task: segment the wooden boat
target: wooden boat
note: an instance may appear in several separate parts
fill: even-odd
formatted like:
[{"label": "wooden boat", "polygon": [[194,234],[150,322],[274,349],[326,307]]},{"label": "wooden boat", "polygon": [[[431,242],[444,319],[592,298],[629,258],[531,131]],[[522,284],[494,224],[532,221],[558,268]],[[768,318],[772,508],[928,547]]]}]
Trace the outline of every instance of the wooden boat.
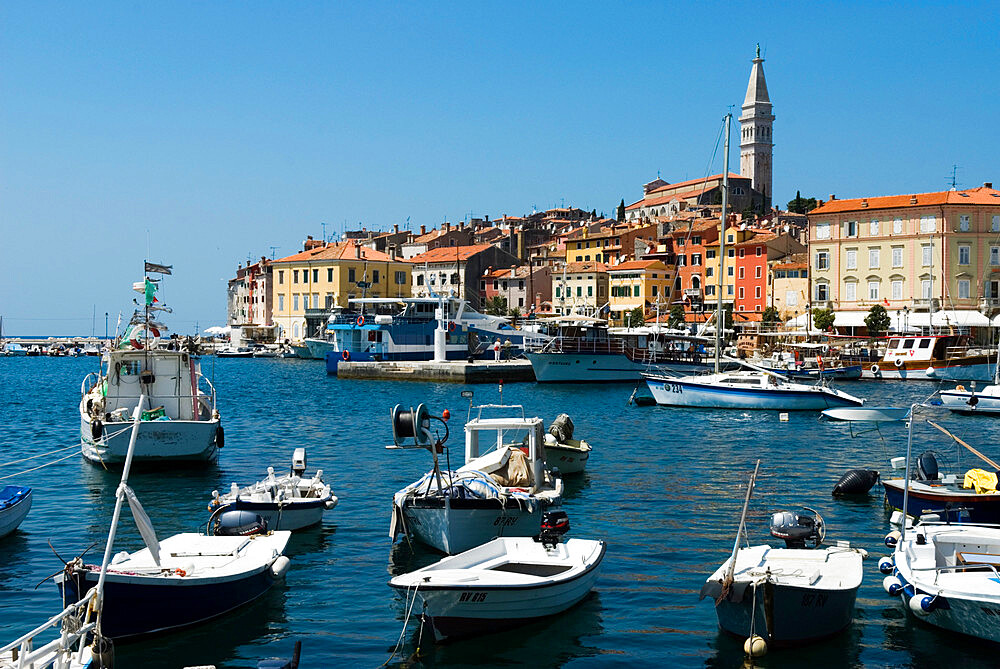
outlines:
[{"label": "wooden boat", "polygon": [[413,609],[420,611],[438,641],[498,630],[535,621],[564,612],[587,596],[597,580],[606,549],[605,541],[570,539],[563,543],[549,543],[526,537],[501,537],[413,572],[392,578],[389,585],[409,600],[414,597],[420,604]]},{"label": "wooden boat", "polygon": [[298,530],[321,522],[324,511],[335,508],[339,499],[332,494],[330,486],[323,482],[323,470],[319,470],[310,478],[305,477],[306,457],[305,448],[296,448],[293,454],[291,469],[287,475],[275,476],[274,467],[267,467],[267,478],[250,486],[240,488],[234,482],[229,493],[221,495],[215,490],[209,508],[213,518],[230,510],[248,511],[263,518],[270,530]]},{"label": "wooden boat", "polygon": [[9,485],[0,489],[0,539],[16,530],[27,515],[32,505],[32,489],[28,487]]},{"label": "wooden boat", "polygon": [[[413,436],[417,447],[430,449],[433,457],[433,470],[394,495],[390,539],[405,533],[440,551],[451,554],[462,552],[499,536],[531,537],[539,534],[543,512],[561,503],[563,480],[552,475],[544,468],[543,422],[539,417],[526,418],[521,406],[486,405],[478,408],[480,413],[465,425],[465,465],[454,471],[442,471],[439,466],[438,453],[443,451],[445,440],[432,440],[429,433],[430,417],[422,404],[414,411],[404,411],[398,404],[392,415],[395,448],[403,448],[402,441]],[[520,415],[498,418],[482,418],[483,409],[520,410]]]},{"label": "wooden boat", "polygon": [[588,442],[580,440],[573,439],[574,427],[572,421],[567,414],[560,414],[552,423],[544,438],[545,464],[548,469],[558,469],[560,474],[573,474],[583,472],[589,459],[592,448]]}]

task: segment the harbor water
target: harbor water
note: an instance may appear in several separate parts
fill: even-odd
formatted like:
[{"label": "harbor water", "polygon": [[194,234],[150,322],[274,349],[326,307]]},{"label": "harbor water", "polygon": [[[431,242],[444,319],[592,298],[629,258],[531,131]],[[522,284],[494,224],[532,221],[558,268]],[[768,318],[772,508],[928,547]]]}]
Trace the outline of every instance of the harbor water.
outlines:
[{"label": "harbor water", "polygon": [[[413,620],[391,665],[438,667],[477,666],[629,666],[653,661],[683,667],[737,667],[743,665],[742,640],[719,632],[712,602],[697,599],[702,583],[731,552],[746,481],[757,457],[763,464],[747,522],[751,543],[778,542],[767,535],[770,512],[807,505],[820,511],[828,523],[828,540],[846,540],[869,551],[853,627],[836,638],[801,649],[773,650],[758,665],[769,667],[933,666],[994,667],[998,648],[975,639],[951,635],[913,619],[883,592],[877,562],[888,527],[879,486],[866,499],[832,499],[832,486],[847,469],[865,467],[889,473],[889,458],[905,453],[906,434],[902,423],[859,434],[858,426],[820,421],[816,412],[793,413],[782,423],[777,413],[627,406],[632,385],[539,385],[526,383],[505,385],[502,399],[548,421],[565,411],[594,450],[584,475],[566,479],[565,509],[570,517],[572,536],[607,540],[609,549],[595,593],[567,614],[537,625],[470,640],[417,647]],[[379,667],[390,657],[403,626],[404,604],[386,584],[391,576],[437,560],[430,550],[389,541],[391,495],[429,470],[431,461],[426,451],[390,451],[389,408],[426,402],[433,413],[451,410],[451,463],[456,467],[462,456],[462,429],[468,406],[460,391],[472,388],[475,402],[499,403],[498,386],[345,380],[327,375],[320,361],[204,358],[203,371],[216,384],[226,439],[218,464],[176,471],[136,471],[130,481],[160,536],[203,528],[211,492],[260,480],[269,465],[286,470],[294,447],[307,447],[310,473],[320,467],[340,501],[319,526],[294,534],[288,550],[292,563],[286,580],[250,606],[200,627],[117,646],[117,667],[153,669],[212,663],[220,667],[254,667],[262,657],[290,655],[295,640],[302,641],[304,667]],[[58,590],[51,580],[38,584],[68,560],[90,547],[84,561],[99,563],[120,473],[89,465],[79,455],[1,483],[32,486],[34,506],[18,532],[0,541],[0,629],[5,642],[43,622],[60,609]],[[6,463],[78,443],[80,382],[97,367],[97,358],[0,358],[1,461]],[[926,398],[936,387],[930,382],[870,382],[840,383],[839,387],[876,405],[905,405]],[[979,464],[926,425],[915,430],[915,452],[938,450],[943,471],[960,473]],[[942,423],[994,458],[1000,423],[986,417],[955,417]],[[126,509],[115,550],[138,550],[143,544]],[[75,451],[69,451],[5,467],[0,477]]]}]

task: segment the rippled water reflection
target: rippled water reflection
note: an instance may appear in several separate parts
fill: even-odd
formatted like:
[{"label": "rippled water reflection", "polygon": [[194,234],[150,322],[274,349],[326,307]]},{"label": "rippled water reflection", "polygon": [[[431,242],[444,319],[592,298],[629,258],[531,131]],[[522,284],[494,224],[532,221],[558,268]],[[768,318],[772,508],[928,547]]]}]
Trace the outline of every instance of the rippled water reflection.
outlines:
[{"label": "rippled water reflection", "polygon": [[[965,667],[996,666],[996,647],[949,635],[907,618],[883,592],[876,566],[887,524],[879,494],[860,501],[834,501],[829,492],[845,469],[864,466],[887,472],[887,457],[901,454],[906,440],[901,426],[853,436],[848,425],[820,422],[815,414],[792,414],[785,424],[775,414],[625,406],[632,387],[507,384],[503,401],[522,404],[548,421],[564,410],[595,449],[584,477],[567,481],[566,502],[574,536],[607,539],[609,550],[596,594],[574,610],[541,626],[423,649],[417,659],[411,627],[401,657],[413,666],[606,666],[669,661],[679,666],[739,667],[742,641],[719,633],[711,603],[697,600],[700,586],[731,549],[746,479],[756,457],[763,459],[762,473],[751,508],[749,532],[753,541],[766,542],[769,513],[802,503],[816,508],[828,519],[830,539],[845,539],[870,550],[854,627],[843,636],[805,649],[773,652],[764,660],[767,667],[922,666],[953,660]],[[153,669],[211,662],[223,667],[252,667],[260,657],[289,653],[295,639],[303,640],[304,666],[378,666],[388,658],[402,627],[403,605],[386,585],[389,576],[436,560],[429,550],[389,544],[388,528],[391,494],[430,468],[426,452],[389,452],[388,410],[396,402],[452,409],[454,428],[464,420],[466,404],[457,385],[347,381],[327,377],[320,363],[290,360],[204,360],[206,373],[215,375],[227,440],[218,466],[174,472],[137,472],[131,482],[161,535],[194,530],[204,523],[210,491],[259,479],[267,466],[287,467],[294,446],[307,446],[310,468],[321,467],[341,501],[320,526],[295,535],[288,548],[293,563],[285,584],[244,610],[198,629],[118,647],[119,666]],[[34,508],[18,533],[0,542],[0,618],[5,639],[14,637],[56,612],[59,597],[51,581],[34,590],[35,583],[61,566],[46,541],[68,558],[106,535],[117,476],[73,458],[16,481],[35,488]],[[0,422],[6,429],[0,447],[3,462],[74,443],[78,426],[76,408],[80,379],[97,365],[95,359],[8,358],[0,360]],[[876,404],[907,404],[934,391],[931,383],[863,382],[844,387]],[[998,423],[982,417],[955,417],[946,424],[994,457]],[[939,450],[953,470],[976,465],[926,429],[917,438]],[[123,521],[118,547],[136,549],[142,544],[133,524]],[[478,401],[497,402],[496,386],[473,386]],[[452,437],[459,458],[461,437]]]}]

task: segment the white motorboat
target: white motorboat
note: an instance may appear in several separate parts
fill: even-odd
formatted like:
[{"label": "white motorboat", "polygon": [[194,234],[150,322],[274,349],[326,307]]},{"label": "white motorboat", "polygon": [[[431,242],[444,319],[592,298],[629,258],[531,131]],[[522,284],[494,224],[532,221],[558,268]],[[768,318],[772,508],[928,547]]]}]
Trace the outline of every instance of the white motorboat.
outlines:
[{"label": "white motorboat", "polygon": [[889,594],[900,598],[905,608],[917,617],[940,628],[1000,643],[1000,628],[997,624],[1000,608],[1000,528],[924,521],[912,526],[909,522],[898,539],[899,532],[892,533],[886,539],[887,544],[895,544],[892,555],[879,561],[879,570],[886,574],[882,586]]},{"label": "white motorboat", "polygon": [[248,348],[244,347],[239,348],[231,346],[220,349],[215,350],[216,357],[221,358],[250,358],[254,357],[254,352]]},{"label": "white motorboat", "polygon": [[814,385],[791,382],[776,374],[767,371],[746,370],[697,376],[670,377],[648,374],[643,375],[657,404],[671,406],[710,408],[792,410],[820,410],[838,407],[861,406],[864,400],[820,383]]},{"label": "white motorboat", "polygon": [[938,394],[943,405],[956,413],[964,413],[968,414],[981,413],[996,414],[1000,413],[1000,348],[998,348],[998,363],[994,368],[994,375],[992,384],[987,385],[978,392],[976,390],[976,381],[971,381],[968,390],[961,383],[951,390],[941,390]]},{"label": "white motorboat", "polygon": [[293,454],[291,469],[287,475],[275,476],[274,467],[268,467],[266,479],[240,489],[234,481],[228,494],[221,495],[215,490],[209,508],[213,518],[230,510],[247,511],[262,517],[270,530],[298,530],[321,522],[324,511],[335,508],[339,499],[332,494],[330,486],[323,481],[323,470],[319,470],[311,477],[305,477],[306,455],[304,448],[296,448]]},{"label": "white motorboat", "polygon": [[[415,448],[427,448],[433,455],[433,470],[394,495],[390,538],[406,534],[445,553],[456,554],[500,536],[530,537],[539,534],[543,511],[560,504],[563,487],[561,478],[553,477],[544,467],[543,421],[538,417],[525,418],[522,406],[485,405],[478,408],[480,413],[465,425],[465,465],[454,471],[441,471],[438,453],[443,452],[447,431],[443,439],[433,440],[430,431],[430,418],[438,420],[448,428],[445,418],[431,417],[423,404],[408,412],[397,405],[392,411],[394,444],[391,448],[407,448],[402,444],[412,436]],[[497,418],[482,418],[483,409],[520,410],[520,416]]]},{"label": "white motorboat", "polygon": [[28,487],[8,485],[0,489],[0,539],[16,530],[27,515],[32,505],[32,489]]},{"label": "white motorboat", "polygon": [[597,580],[606,548],[605,541],[572,539],[562,543],[549,543],[526,537],[501,537],[413,572],[392,578],[389,585],[407,598],[408,608],[411,597],[420,603],[412,608],[421,612],[438,641],[527,623],[564,612],[587,596]]},{"label": "white motorboat", "polygon": [[81,448],[84,458],[96,464],[121,464],[125,458],[132,426],[130,416],[139,403],[140,396],[144,396],[149,403],[141,407],[143,413],[135,456],[139,462],[159,462],[210,461],[215,459],[224,442],[214,387],[201,373],[199,361],[193,353],[179,348],[174,340],[161,346],[159,338],[164,325],[153,320],[153,313],[169,309],[155,298],[156,285],[148,278],[133,287],[146,293],[145,311],[135,313],[125,333],[117,337],[111,350],[103,357],[100,371],[87,375],[81,384],[80,419]]},{"label": "white motorboat", "polygon": [[548,431],[545,435],[545,464],[548,469],[558,469],[560,474],[571,474],[583,472],[592,450],[591,444],[583,440],[573,439],[574,427],[572,421],[567,414],[560,414],[551,424]]},{"label": "white motorboat", "polygon": [[[191,533],[178,534],[159,541],[149,519],[127,482],[142,424],[141,407],[145,397],[140,395],[140,401],[133,413],[132,427],[120,484],[117,489],[113,517],[101,565],[86,565],[79,557],[68,563],[65,570],[56,577],[65,606],[84,599],[92,588],[97,588],[96,603],[100,618],[98,628],[101,634],[114,640],[165,631],[202,622],[242,606],[266,592],[275,581],[283,578],[290,562],[283,552],[290,536],[288,531],[268,532],[255,516],[249,524],[243,523],[241,511],[219,516],[216,535],[208,536]],[[120,552],[111,557],[122,504],[127,501],[146,547],[134,553]]]},{"label": "white motorboat", "polygon": [[846,544],[820,549],[825,536],[825,523],[818,513],[810,509],[813,515],[793,512],[779,512],[772,515],[771,535],[785,540],[786,548],[773,548],[768,545],[741,547],[747,511],[760,463],[759,459],[750,479],[732,554],[707,580],[701,591],[701,598],[713,597],[720,627],[727,632],[746,638],[761,637],[767,644],[784,645],[801,644],[831,636],[845,629],[852,622],[857,591],[863,579],[862,560],[867,554]]}]

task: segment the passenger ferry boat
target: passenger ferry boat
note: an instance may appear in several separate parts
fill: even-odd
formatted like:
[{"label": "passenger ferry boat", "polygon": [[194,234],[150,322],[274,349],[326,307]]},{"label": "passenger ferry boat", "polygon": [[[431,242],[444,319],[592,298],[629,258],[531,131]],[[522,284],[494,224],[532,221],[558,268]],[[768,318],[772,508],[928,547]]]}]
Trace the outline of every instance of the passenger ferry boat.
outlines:
[{"label": "passenger ferry boat", "polygon": [[326,337],[305,339],[312,357],[326,358],[328,372],[335,373],[340,361],[403,360],[431,360],[434,356],[434,333],[438,326],[439,318],[446,323],[446,358],[455,360],[493,355],[490,348],[497,339],[503,345],[510,340],[509,350],[519,352],[524,349],[526,337],[530,342],[548,339],[545,335],[514,329],[506,318],[477,312],[467,301],[455,297],[425,298],[364,298],[349,300],[355,310],[333,313],[326,326]]},{"label": "passenger ferry boat", "polygon": [[[138,428],[134,457],[136,462],[214,461],[224,440],[214,387],[202,374],[197,356],[183,348],[177,340],[161,341],[160,334],[165,326],[152,320],[152,313],[166,309],[161,302],[154,305],[156,284],[148,278],[132,286],[146,293],[146,308],[141,312],[136,312],[124,334],[116,338],[113,347],[102,358],[100,371],[86,375],[81,386],[81,400],[79,406],[81,447],[84,458],[96,464],[122,464],[125,460],[132,430],[132,412],[141,403],[142,418]],[[168,267],[147,263],[147,273],[160,268],[170,274]]]},{"label": "passenger ferry boat", "polygon": [[987,351],[972,349],[968,344],[968,335],[948,335],[900,336],[890,338],[881,360],[872,363],[863,369],[862,378],[889,379],[972,381],[989,381],[994,378],[995,364]]},{"label": "passenger ferry boat", "polygon": [[555,337],[546,342],[526,349],[525,356],[530,360],[537,381],[543,383],[572,382],[631,382],[641,380],[643,372],[672,372],[682,374],[695,374],[708,371],[709,365],[704,344],[709,340],[651,326],[627,329],[608,329],[602,320],[581,316],[561,316],[551,320],[557,328]]}]

